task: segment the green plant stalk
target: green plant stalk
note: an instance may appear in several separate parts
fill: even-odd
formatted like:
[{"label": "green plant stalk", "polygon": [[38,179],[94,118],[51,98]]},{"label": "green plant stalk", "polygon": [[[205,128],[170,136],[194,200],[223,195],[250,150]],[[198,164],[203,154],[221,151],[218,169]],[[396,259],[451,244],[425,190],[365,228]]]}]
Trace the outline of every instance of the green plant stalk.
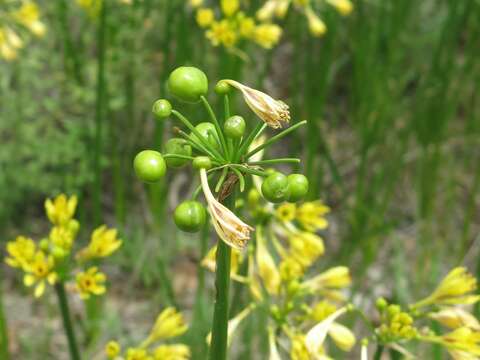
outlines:
[{"label": "green plant stalk", "polygon": [[59,282],[54,285],[57,296],[62,317],[65,333],[67,337],[70,356],[71,360],[80,360],[80,355],[75,337],[74,329],[72,324],[68,302],[63,281]]},{"label": "green plant stalk", "polygon": [[384,349],[384,346],[380,344],[378,344],[373,359],[376,360],[380,360]]},{"label": "green plant stalk", "polygon": [[4,312],[3,305],[3,292],[2,281],[1,281],[3,274],[0,273],[0,358],[2,359],[9,360],[10,358],[8,348],[9,341],[8,340],[7,324]]},{"label": "green plant stalk", "polygon": [[[229,321],[229,298],[230,276],[231,252],[231,248],[223,241],[220,238],[218,241],[216,257],[216,277],[215,281],[216,295],[212,328],[212,339],[209,357],[210,360],[223,360],[227,359],[228,319]],[[224,205],[231,209],[234,209],[235,199],[234,191],[224,202]]]},{"label": "green plant stalk", "polygon": [[106,43],[106,35],[107,27],[106,25],[107,9],[108,0],[101,1],[100,20],[97,33],[98,50],[97,61],[97,82],[96,97],[95,120],[95,132],[94,155],[94,168],[95,176],[93,193],[94,207],[93,211],[94,217],[94,222],[97,226],[101,220],[101,191],[102,185],[101,162],[103,125],[105,112],[105,65]]}]

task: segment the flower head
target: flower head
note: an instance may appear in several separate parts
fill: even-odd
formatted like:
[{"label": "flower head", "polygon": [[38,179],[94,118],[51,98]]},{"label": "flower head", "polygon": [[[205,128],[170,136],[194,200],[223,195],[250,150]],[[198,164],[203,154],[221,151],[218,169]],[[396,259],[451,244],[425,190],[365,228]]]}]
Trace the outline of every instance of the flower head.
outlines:
[{"label": "flower head", "polygon": [[[471,329],[467,327],[462,327],[440,337],[440,342],[448,349],[452,356],[456,359],[473,359],[472,354],[476,357],[480,356],[480,332]],[[457,356],[463,353],[464,355],[463,357]]]},{"label": "flower head", "polygon": [[237,41],[237,34],[234,27],[232,22],[225,19],[220,21],[212,21],[210,29],[206,33],[206,37],[210,40],[213,46],[223,45],[228,48],[234,46]]},{"label": "flower head", "polygon": [[52,256],[48,256],[42,251],[37,251],[34,256],[31,262],[27,264],[24,269],[26,273],[24,276],[24,284],[28,287],[32,286],[36,284],[34,295],[37,298],[41,296],[44,292],[45,288],[45,283],[47,282],[52,285],[56,282],[58,275],[53,271],[54,265],[54,260]]},{"label": "flower head", "polygon": [[38,6],[36,3],[29,1],[25,1],[19,9],[14,14],[17,19],[17,21],[23,25],[31,31],[34,35],[39,36],[43,36],[46,30],[45,26],[39,19],[40,16]]},{"label": "flower head", "polygon": [[47,215],[52,224],[59,226],[63,226],[67,225],[74,216],[78,200],[76,196],[72,196],[69,198],[64,194],[59,194],[54,200],[48,199],[45,202],[45,207]]},{"label": "flower head", "polygon": [[155,323],[147,339],[143,342],[142,347],[146,347],[155,342],[162,339],[166,339],[182,335],[184,333],[187,331],[188,327],[185,322],[182,314],[172,307],[168,307],[161,312],[157,318]]},{"label": "flower head", "polygon": [[8,241],[6,248],[8,255],[5,260],[8,265],[15,268],[20,268],[24,269],[31,263],[35,256],[36,251],[36,247],[35,242],[31,239],[23,236],[19,236],[13,241]]},{"label": "flower head", "polygon": [[467,327],[475,330],[480,331],[480,324],[478,320],[473,315],[466,311],[460,308],[452,307],[447,307],[449,308],[444,308],[436,312],[429,314],[429,317],[437,321],[443,325],[450,328],[455,329],[461,327]]},{"label": "flower head", "polygon": [[440,305],[457,304],[471,304],[480,300],[480,296],[471,294],[471,293],[477,289],[477,281],[475,277],[467,271],[466,267],[457,267],[450,271],[447,275],[441,282],[431,295],[411,306],[417,308],[434,304]]},{"label": "flower head", "polygon": [[121,348],[118,342],[114,341],[109,341],[111,342],[108,342],[105,348],[105,353],[109,359],[113,359],[117,357],[120,353],[121,352]]},{"label": "flower head", "polygon": [[255,30],[252,36],[253,40],[259,45],[266,49],[272,49],[279,41],[282,34],[282,29],[278,25],[267,23],[256,26]]},{"label": "flower head", "polygon": [[172,344],[170,345],[161,345],[156,348],[153,352],[153,356],[154,360],[186,360],[190,359],[191,352],[188,346],[181,344]]},{"label": "flower head", "polygon": [[298,232],[290,235],[289,238],[290,250],[291,256],[297,260],[304,268],[308,268],[310,266],[324,253],[324,246],[322,238],[313,233],[307,232]]},{"label": "flower head", "polygon": [[228,245],[235,249],[242,250],[247,244],[250,237],[250,233],[254,229],[243,222],[231,211],[215,199],[209,187],[206,170],[201,168],[200,173],[201,182],[203,191],[208,204],[208,209],[211,216],[214,227],[219,237]]},{"label": "flower head", "polygon": [[103,225],[94,230],[92,234],[90,242],[88,246],[78,252],[77,257],[79,260],[86,261],[95,258],[100,258],[109,256],[119,248],[122,244],[122,240],[117,238],[117,229],[109,229],[104,225]]},{"label": "flower head", "polygon": [[240,5],[239,0],[221,0],[221,8],[223,13],[228,17],[232,16],[233,15],[238,11]]},{"label": "flower head", "polygon": [[309,6],[305,8],[305,15],[307,19],[309,28],[310,31],[313,36],[319,37],[325,34],[327,30],[327,28],[325,24],[318,16],[313,10],[310,6]]},{"label": "flower head", "polygon": [[280,128],[284,123],[288,123],[290,119],[290,114],[288,110],[288,106],[283,101],[274,99],[268,95],[252,88],[250,88],[234,80],[223,80],[227,83],[241,91],[245,101],[252,111],[269,126],[273,128]]},{"label": "flower head", "polygon": [[296,216],[296,205],[293,203],[288,203],[286,202],[277,207],[276,211],[275,212],[276,217],[282,222],[289,222],[294,220]]},{"label": "flower head", "polygon": [[152,358],[146,350],[142,348],[128,348],[127,351],[126,356],[126,360],[153,360]]},{"label": "flower head", "polygon": [[325,216],[330,210],[330,208],[322,203],[319,199],[318,201],[306,202],[300,206],[297,210],[296,219],[305,230],[312,232],[325,229],[328,226],[328,222]]},{"label": "flower head", "polygon": [[196,13],[196,20],[198,25],[203,28],[210,26],[214,21],[215,20],[215,16],[213,10],[209,8],[199,8]]},{"label": "flower head", "polygon": [[90,267],[87,271],[78,273],[76,277],[76,287],[79,292],[82,299],[88,299],[92,295],[101,295],[105,293],[106,289],[105,285],[106,277],[104,273],[98,271],[98,267]]},{"label": "flower head", "polygon": [[315,292],[324,289],[335,289],[342,288],[347,286],[351,284],[351,279],[348,268],[344,266],[339,266],[331,268],[316,276],[302,283],[302,286],[306,289],[311,292]]},{"label": "flower head", "polygon": [[353,3],[349,0],[327,0],[327,2],[331,5],[336,8],[336,9],[340,14],[344,16],[348,15],[352,12],[353,8]]}]

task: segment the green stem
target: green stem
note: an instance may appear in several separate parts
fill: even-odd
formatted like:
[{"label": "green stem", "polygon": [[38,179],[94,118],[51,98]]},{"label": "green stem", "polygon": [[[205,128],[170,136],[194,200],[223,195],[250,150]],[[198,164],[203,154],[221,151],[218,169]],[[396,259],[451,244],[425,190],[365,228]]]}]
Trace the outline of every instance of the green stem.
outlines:
[{"label": "green stem", "polygon": [[227,147],[222,127],[221,127],[215,114],[212,108],[205,97],[201,95],[201,100],[208,113],[210,118],[214,124],[218,134],[221,144],[222,148],[224,149],[224,153],[228,159],[228,154]]},{"label": "green stem", "polygon": [[[229,298],[230,276],[231,248],[223,241],[220,238],[218,241],[216,259],[216,277],[215,281],[216,293],[216,297],[212,329],[212,339],[209,357],[210,360],[225,360],[227,356],[228,321],[229,317]],[[235,202],[235,197],[233,193],[223,202],[228,208],[233,209]]]},{"label": "green stem", "polygon": [[8,345],[9,343],[8,339],[7,324],[3,308],[3,294],[2,281],[1,281],[3,274],[0,274],[0,358],[2,359],[9,360],[10,358],[8,350]]},{"label": "green stem", "polygon": [[97,63],[97,81],[96,98],[95,121],[94,167],[95,171],[94,192],[94,223],[98,225],[100,223],[101,215],[101,191],[102,185],[101,162],[103,124],[105,111],[105,64],[106,42],[106,32],[107,28],[106,24],[107,6],[107,0],[101,2],[100,19],[97,35],[98,48]]},{"label": "green stem", "polygon": [[374,355],[374,360],[380,360],[384,349],[384,346],[380,344],[378,344],[377,347],[376,351]]},{"label": "green stem", "polygon": [[75,338],[74,329],[71,320],[68,302],[63,282],[58,282],[55,286],[55,290],[58,298],[59,306],[61,311],[65,333],[67,337],[70,356],[71,360],[80,360],[80,356]]},{"label": "green stem", "polygon": [[294,131],[300,127],[306,124],[308,122],[305,120],[302,121],[284,130],[278,134],[270,138],[269,140],[262,144],[257,147],[248,153],[245,157],[246,160],[258,152],[267,147],[278,141],[290,133]]},{"label": "green stem", "polygon": [[297,164],[301,162],[300,159],[296,158],[277,158],[275,159],[271,159],[258,161],[250,162],[246,163],[249,165],[266,165],[284,163],[290,163]]}]

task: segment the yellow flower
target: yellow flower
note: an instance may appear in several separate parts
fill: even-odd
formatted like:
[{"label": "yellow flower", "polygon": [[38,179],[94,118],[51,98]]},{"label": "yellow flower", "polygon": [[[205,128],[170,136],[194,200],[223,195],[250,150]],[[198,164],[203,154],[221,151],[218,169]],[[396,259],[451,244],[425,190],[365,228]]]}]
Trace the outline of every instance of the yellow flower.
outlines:
[{"label": "yellow flower", "polygon": [[277,0],[277,5],[275,10],[275,14],[278,18],[283,19],[287,13],[291,2],[291,0]]},{"label": "yellow flower", "polygon": [[153,354],[154,360],[186,360],[190,359],[191,353],[189,347],[185,345],[181,344],[173,344],[171,345],[161,345],[154,350]]},{"label": "yellow flower", "polygon": [[319,256],[323,255],[324,251],[324,246],[323,241],[320,237],[315,234],[307,232],[298,232],[290,235],[289,240],[291,256],[297,260],[302,266],[306,268],[310,266],[313,262],[317,260]]},{"label": "yellow flower", "polygon": [[236,249],[241,250],[246,247],[250,238],[250,232],[254,230],[252,227],[243,222],[230,210],[216,200],[211,191],[208,184],[207,174],[205,169],[201,169],[200,174],[202,189],[208,205],[208,208],[213,224],[218,236],[228,245]]},{"label": "yellow flower", "polygon": [[318,303],[313,307],[311,314],[313,320],[318,322],[322,321],[337,310],[336,306],[326,301],[322,301]]},{"label": "yellow flower", "polygon": [[65,194],[59,194],[54,200],[48,199],[45,202],[45,207],[47,215],[51,223],[57,226],[63,226],[67,225],[74,216],[77,204],[77,197],[72,195],[69,199]]},{"label": "yellow flower", "polygon": [[239,5],[239,0],[221,0],[221,8],[223,13],[228,17],[232,16],[232,15],[238,11],[240,4]]},{"label": "yellow flower", "polygon": [[342,288],[347,286],[351,284],[351,279],[348,268],[343,266],[339,266],[331,268],[320,274],[302,283],[302,287],[306,289],[311,292],[315,292],[319,290],[333,288]]},{"label": "yellow flower", "polygon": [[109,229],[104,225],[103,225],[94,230],[92,234],[90,242],[88,246],[78,252],[77,257],[80,261],[85,261],[96,258],[108,257],[119,248],[122,244],[122,240],[117,239],[117,230],[112,228],[113,229]]},{"label": "yellow flower", "polygon": [[35,2],[25,1],[20,8],[14,14],[18,22],[28,28],[34,35],[39,36],[43,36],[46,30],[44,25],[39,19],[39,9]]},{"label": "yellow flower", "polygon": [[48,256],[42,251],[37,251],[37,252],[31,262],[26,265],[24,269],[26,273],[24,276],[24,285],[28,287],[32,286],[36,284],[34,295],[37,298],[41,296],[44,292],[45,288],[45,281],[52,285],[56,282],[57,278],[57,274],[52,271],[54,267],[54,260],[52,256]]},{"label": "yellow flower", "polygon": [[243,17],[238,20],[239,22],[239,31],[240,35],[246,38],[250,38],[253,36],[255,29],[255,20],[249,17]]},{"label": "yellow flower", "polygon": [[52,245],[61,249],[68,253],[71,249],[74,241],[75,233],[70,230],[69,228],[61,226],[54,226],[51,230],[49,235],[49,239]]},{"label": "yellow flower", "polygon": [[76,0],[78,5],[81,7],[86,11],[87,11],[88,15],[92,17],[96,17],[99,13],[101,8],[102,2],[102,0]]},{"label": "yellow flower", "polygon": [[480,331],[480,324],[478,320],[473,315],[466,311],[460,308],[455,308],[451,307],[449,308],[445,308],[433,313],[429,314],[429,317],[437,321],[443,325],[453,329],[461,327],[466,327],[470,328],[474,330]]},{"label": "yellow flower", "polygon": [[76,287],[79,292],[82,299],[88,299],[92,295],[101,295],[105,293],[106,289],[105,285],[106,277],[104,273],[98,271],[98,267],[90,267],[87,271],[78,273],[76,277]]},{"label": "yellow flower", "polygon": [[185,323],[182,314],[178,312],[174,307],[168,307],[161,312],[157,318],[155,323],[147,339],[143,342],[141,347],[143,348],[147,347],[151,344],[161,339],[166,339],[182,335],[184,333],[187,331],[188,327]]},{"label": "yellow flower", "polygon": [[378,327],[377,332],[378,336],[385,342],[392,342],[411,339],[417,336],[417,329],[413,325],[413,318],[409,313],[402,311],[399,305],[392,304],[387,307],[386,311],[383,315],[383,323]]},{"label": "yellow flower", "polygon": [[245,101],[252,111],[269,126],[273,128],[281,128],[283,124],[288,124],[290,117],[288,106],[282,100],[276,100],[264,93],[244,85],[234,80],[222,80],[241,91]]},{"label": "yellow flower", "polygon": [[105,348],[105,353],[109,359],[113,359],[117,357],[120,353],[121,352],[121,348],[118,342],[114,341],[109,341],[111,342],[108,342]]},{"label": "yellow flower", "polygon": [[196,13],[196,20],[198,25],[203,28],[210,26],[214,21],[214,13],[212,9],[208,8],[199,8]]},{"label": "yellow flower", "polygon": [[309,6],[305,8],[305,14],[307,18],[308,23],[311,34],[318,37],[324,35],[327,29],[325,24],[317,15],[310,6]]},{"label": "yellow flower", "polygon": [[253,40],[259,45],[266,49],[270,49],[277,45],[279,41],[282,34],[282,29],[278,25],[266,23],[256,26],[253,36]]},{"label": "yellow flower", "polygon": [[295,259],[291,257],[287,257],[282,260],[279,266],[280,274],[282,281],[289,282],[293,280],[298,279],[304,275],[305,268]]},{"label": "yellow flower", "polygon": [[277,295],[280,287],[281,278],[280,274],[272,257],[268,250],[263,236],[263,232],[261,227],[257,227],[257,233],[256,256],[256,260],[258,268],[258,272],[268,293],[272,295]]},{"label": "yellow flower", "polygon": [[153,360],[152,356],[150,356],[146,350],[142,348],[128,348],[127,351],[126,356],[126,360]]},{"label": "yellow flower", "polygon": [[338,347],[344,351],[350,351],[356,343],[356,339],[352,331],[343,325],[339,324],[340,323],[333,322],[330,327],[328,331],[329,335]]},{"label": "yellow flower", "polygon": [[19,236],[13,241],[8,241],[6,248],[8,256],[4,261],[10,266],[16,268],[20,268],[25,269],[33,260],[35,256],[36,248],[35,242],[31,239],[23,236]]},{"label": "yellow flower", "polygon": [[334,6],[339,13],[344,16],[348,15],[352,12],[353,8],[353,3],[349,0],[326,0],[330,5]]},{"label": "yellow flower", "polygon": [[467,327],[462,327],[442,336],[440,340],[443,345],[453,354],[460,354],[465,353],[465,357],[453,357],[459,359],[472,359],[471,355],[480,356],[480,332],[471,329]]},{"label": "yellow flower", "polygon": [[282,205],[278,206],[275,213],[277,218],[281,221],[284,222],[289,222],[294,220],[296,215],[296,205],[292,203],[283,203]]},{"label": "yellow flower", "polygon": [[227,20],[222,20],[218,22],[216,21],[212,22],[210,29],[206,32],[206,36],[211,42],[213,46],[217,46],[221,44],[227,47],[231,47],[234,46],[237,40],[237,35],[231,23]]},{"label": "yellow flower", "polygon": [[324,217],[331,209],[319,200],[311,202],[306,202],[299,207],[297,211],[296,218],[300,225],[308,231],[313,232],[324,229],[328,226],[328,222]]},{"label": "yellow flower", "polygon": [[311,358],[307,347],[305,341],[305,335],[301,334],[296,334],[291,337],[291,345],[290,354],[291,360],[310,360]]},{"label": "yellow flower", "polygon": [[262,6],[261,8],[257,10],[256,15],[257,18],[261,21],[267,21],[271,20],[276,9],[277,8],[278,0],[267,0]]},{"label": "yellow flower", "polygon": [[466,267],[457,267],[450,271],[430,296],[412,305],[413,308],[417,308],[434,304],[440,305],[457,304],[472,304],[480,300],[480,295],[474,295],[470,294],[477,289],[477,280],[472,274],[468,273]]}]

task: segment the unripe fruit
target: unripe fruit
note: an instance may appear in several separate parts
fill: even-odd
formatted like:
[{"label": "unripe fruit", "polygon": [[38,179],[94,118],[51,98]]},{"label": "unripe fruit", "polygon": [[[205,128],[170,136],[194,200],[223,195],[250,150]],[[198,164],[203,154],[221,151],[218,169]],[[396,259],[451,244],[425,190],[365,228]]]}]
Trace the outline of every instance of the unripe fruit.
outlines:
[{"label": "unripe fruit", "polygon": [[277,172],[268,176],[263,182],[261,187],[262,193],[265,199],[273,203],[279,203],[285,200],[285,197],[287,193],[288,185],[288,181],[286,176],[278,172]]},{"label": "unripe fruit", "polygon": [[201,169],[205,169],[207,170],[211,168],[212,167],[212,163],[210,158],[206,156],[199,156],[195,158],[194,159],[192,163],[192,164],[194,168],[199,170]]},{"label": "unripe fruit", "polygon": [[[218,136],[218,134],[215,127],[212,123],[208,122],[202,122],[195,126],[195,129],[200,133],[201,137],[207,141],[212,147],[218,150],[220,149],[219,145],[216,139]],[[192,132],[190,135],[194,141],[198,143],[203,145],[202,141],[197,137],[197,135]]]},{"label": "unripe fruit", "polygon": [[182,203],[175,209],[174,216],[174,220],[177,227],[183,231],[188,232],[195,232],[199,231],[206,221],[206,211],[203,205],[196,201],[187,201]]},{"label": "unripe fruit", "polygon": [[166,166],[165,161],[160,153],[156,151],[150,150],[144,150],[137,154],[134,160],[134,169],[137,176],[142,181],[150,183],[159,181],[165,174],[166,170]]},{"label": "unripe fruit", "polygon": [[287,176],[288,186],[286,197],[286,200],[290,202],[297,202],[301,200],[306,196],[308,192],[309,184],[308,179],[304,175],[300,174],[291,174]]},{"label": "unripe fruit", "polygon": [[159,99],[153,104],[152,111],[155,116],[159,119],[163,119],[169,117],[172,111],[172,107],[169,101],[165,99]]},{"label": "unripe fruit", "polygon": [[224,95],[230,92],[230,85],[226,82],[222,80],[220,80],[216,85],[214,91],[219,95]]},{"label": "unripe fruit", "polygon": [[232,116],[225,121],[224,126],[224,131],[227,136],[233,139],[238,139],[242,137],[245,131],[246,123],[245,125],[245,120],[240,116]]},{"label": "unripe fruit", "polygon": [[[165,152],[168,154],[191,156],[192,152],[192,148],[185,139],[177,138],[169,139],[165,145]],[[182,166],[186,164],[189,160],[180,158],[166,158],[165,160],[168,167],[172,167],[177,168]]]},{"label": "unripe fruit", "polygon": [[193,67],[187,67],[183,66],[174,70],[170,75],[168,81],[168,86],[169,90],[174,96],[183,101],[193,103],[199,101],[201,96],[206,95],[208,91],[208,80],[206,75],[200,69]]}]

